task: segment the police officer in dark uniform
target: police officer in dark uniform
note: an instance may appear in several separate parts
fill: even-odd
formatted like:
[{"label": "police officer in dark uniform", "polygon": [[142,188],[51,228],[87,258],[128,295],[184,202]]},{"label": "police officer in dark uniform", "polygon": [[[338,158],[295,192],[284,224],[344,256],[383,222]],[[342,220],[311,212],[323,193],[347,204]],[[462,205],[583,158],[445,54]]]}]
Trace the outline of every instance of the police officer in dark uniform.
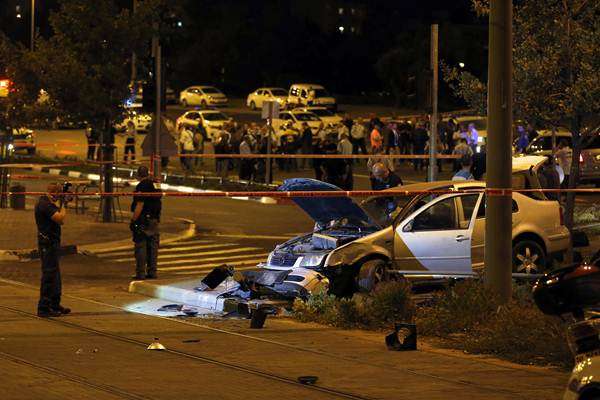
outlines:
[{"label": "police officer in dark uniform", "polygon": [[56,317],[70,313],[71,309],[61,306],[61,278],[59,266],[59,256],[61,236],[61,227],[64,223],[66,215],[66,205],[64,199],[61,195],[62,191],[62,186],[56,183],[50,183],[47,188],[48,193],[40,197],[35,207],[35,218],[38,231],[38,247],[40,255],[42,272],[40,292],[40,298],[38,304],[37,315],[41,317]]},{"label": "police officer in dark uniform", "polygon": [[[160,196],[143,196],[134,196],[131,208],[133,213],[130,226],[133,234],[133,240],[135,244],[136,274],[135,272],[134,280],[157,279],[157,262],[159,243],[159,224],[162,205]],[[158,183],[154,182],[146,166],[139,166],[137,173],[139,182],[135,189],[136,193],[161,193]]]}]

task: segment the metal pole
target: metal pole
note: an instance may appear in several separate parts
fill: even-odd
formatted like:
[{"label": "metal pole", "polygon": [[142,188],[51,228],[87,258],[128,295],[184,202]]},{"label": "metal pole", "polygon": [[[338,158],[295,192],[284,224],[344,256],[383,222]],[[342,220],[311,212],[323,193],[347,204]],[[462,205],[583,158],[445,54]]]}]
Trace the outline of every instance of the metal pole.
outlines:
[{"label": "metal pole", "polygon": [[[135,82],[137,77],[136,64],[136,56],[135,52],[132,52],[131,59],[131,78],[132,90],[134,90],[134,96],[138,95],[137,94],[137,88]],[[137,5],[137,0],[133,0],[133,2],[132,11],[134,15],[136,13]]]},{"label": "metal pole", "polygon": [[31,41],[30,42],[30,50],[34,52],[35,32],[35,1],[37,0],[31,0],[31,18],[30,37]]},{"label": "metal pole", "polygon": [[438,122],[438,24],[432,24],[431,29],[431,62],[432,78],[431,91],[432,111],[430,125],[429,158],[428,180],[431,182],[437,180],[437,165],[436,163]]},{"label": "metal pole", "polygon": [[489,29],[488,90],[488,134],[486,183],[488,189],[507,189],[506,193],[499,192],[487,195],[485,238],[485,283],[499,295],[502,303],[508,302],[511,296],[512,246],[512,229],[511,160],[512,118],[512,0],[490,0]]},{"label": "metal pole", "polygon": [[[272,135],[273,131],[272,120],[270,117],[267,121],[268,127],[269,127],[267,135],[267,155],[272,155]],[[266,160],[266,183],[272,183],[272,158],[268,157]]]},{"label": "metal pole", "polygon": [[156,92],[155,113],[154,152],[154,177],[161,180],[161,167],[160,144],[160,139],[162,123],[161,109],[162,91],[162,73],[161,69],[162,65],[161,48],[159,41],[158,36],[153,37],[153,46],[155,50],[155,66]]}]

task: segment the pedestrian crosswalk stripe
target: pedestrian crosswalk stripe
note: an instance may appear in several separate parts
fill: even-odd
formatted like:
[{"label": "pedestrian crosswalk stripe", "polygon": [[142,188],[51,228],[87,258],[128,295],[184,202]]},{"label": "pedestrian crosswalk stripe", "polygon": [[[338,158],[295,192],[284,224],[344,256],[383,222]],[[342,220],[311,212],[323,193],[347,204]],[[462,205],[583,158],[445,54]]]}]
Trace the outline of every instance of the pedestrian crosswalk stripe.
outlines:
[{"label": "pedestrian crosswalk stripe", "polygon": [[[224,263],[245,262],[257,262],[265,261],[269,253],[264,253],[260,254],[249,254],[236,256],[232,256],[209,258],[198,260],[195,262],[202,262],[205,264],[200,264],[185,266],[158,268],[161,271],[174,271],[191,270]],[[159,262],[157,266],[186,264],[194,261],[186,260],[179,260],[175,261]],[[256,257],[253,260],[248,258]]]},{"label": "pedestrian crosswalk stripe", "polygon": [[[172,274],[177,275],[195,275],[203,273],[208,272],[218,264],[213,264],[208,267],[202,269],[191,271],[175,272]],[[237,267],[236,265],[235,271],[240,271],[256,269],[256,264],[257,264],[261,261],[259,261],[251,263],[254,265],[251,265],[243,267]]]},{"label": "pedestrian crosswalk stripe", "polygon": [[[228,247],[237,246],[237,243],[226,243],[222,244],[212,243],[214,244],[201,245],[181,247],[177,247],[163,248],[162,245],[159,249],[159,254],[187,251],[191,250],[210,249],[214,249]],[[107,258],[117,257],[134,254],[132,249],[128,251],[122,251],[111,253],[106,255],[102,255],[102,257]]]},{"label": "pedestrian crosswalk stripe", "polygon": [[[161,255],[159,250],[158,260],[164,259],[177,258],[187,257],[188,259],[191,257],[202,257],[208,255],[214,255],[230,253],[238,253],[242,252],[255,250],[259,250],[259,248],[253,247],[241,247],[241,248],[221,250],[215,251],[208,251],[192,253],[171,254]],[[127,258],[116,259],[112,261],[119,262],[124,262],[135,261],[135,257],[131,257]]]}]

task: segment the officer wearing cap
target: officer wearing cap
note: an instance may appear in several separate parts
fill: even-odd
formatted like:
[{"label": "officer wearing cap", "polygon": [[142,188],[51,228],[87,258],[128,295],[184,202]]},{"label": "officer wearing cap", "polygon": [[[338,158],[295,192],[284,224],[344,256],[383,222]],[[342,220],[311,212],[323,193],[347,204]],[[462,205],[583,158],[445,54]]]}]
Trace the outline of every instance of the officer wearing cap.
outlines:
[{"label": "officer wearing cap", "polygon": [[152,179],[146,166],[140,166],[137,171],[137,175],[139,182],[135,189],[135,193],[141,193],[134,196],[131,207],[132,215],[130,226],[132,232],[135,245],[136,270],[134,280],[157,279],[157,262],[159,243],[159,224],[162,205],[160,195],[151,195],[154,193],[161,193],[159,184]]},{"label": "officer wearing cap", "polygon": [[38,233],[38,246],[41,262],[42,275],[41,279],[40,296],[37,311],[37,315],[44,318],[61,316],[70,313],[71,309],[61,306],[61,300],[62,288],[59,264],[59,257],[61,237],[61,225],[65,223],[66,211],[66,205],[62,196],[62,186],[57,183],[50,183],[47,188],[47,193],[39,198],[35,206],[35,217]]}]

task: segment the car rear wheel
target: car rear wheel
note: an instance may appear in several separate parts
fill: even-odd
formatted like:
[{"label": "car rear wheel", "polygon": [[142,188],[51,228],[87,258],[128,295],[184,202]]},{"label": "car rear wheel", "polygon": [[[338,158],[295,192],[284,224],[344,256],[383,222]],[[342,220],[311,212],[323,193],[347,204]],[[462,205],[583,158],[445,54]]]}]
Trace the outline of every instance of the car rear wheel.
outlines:
[{"label": "car rear wheel", "polygon": [[516,243],[513,247],[513,273],[539,274],[544,272],[547,266],[547,257],[545,252],[541,245],[535,241],[531,240],[523,240]]},{"label": "car rear wheel", "polygon": [[388,280],[387,266],[384,260],[379,259],[375,259],[364,262],[361,266],[357,276],[357,285],[360,292],[370,292],[381,282]]},{"label": "car rear wheel", "polygon": [[254,101],[251,101],[250,103],[250,107],[252,110],[256,110],[256,105]]}]

